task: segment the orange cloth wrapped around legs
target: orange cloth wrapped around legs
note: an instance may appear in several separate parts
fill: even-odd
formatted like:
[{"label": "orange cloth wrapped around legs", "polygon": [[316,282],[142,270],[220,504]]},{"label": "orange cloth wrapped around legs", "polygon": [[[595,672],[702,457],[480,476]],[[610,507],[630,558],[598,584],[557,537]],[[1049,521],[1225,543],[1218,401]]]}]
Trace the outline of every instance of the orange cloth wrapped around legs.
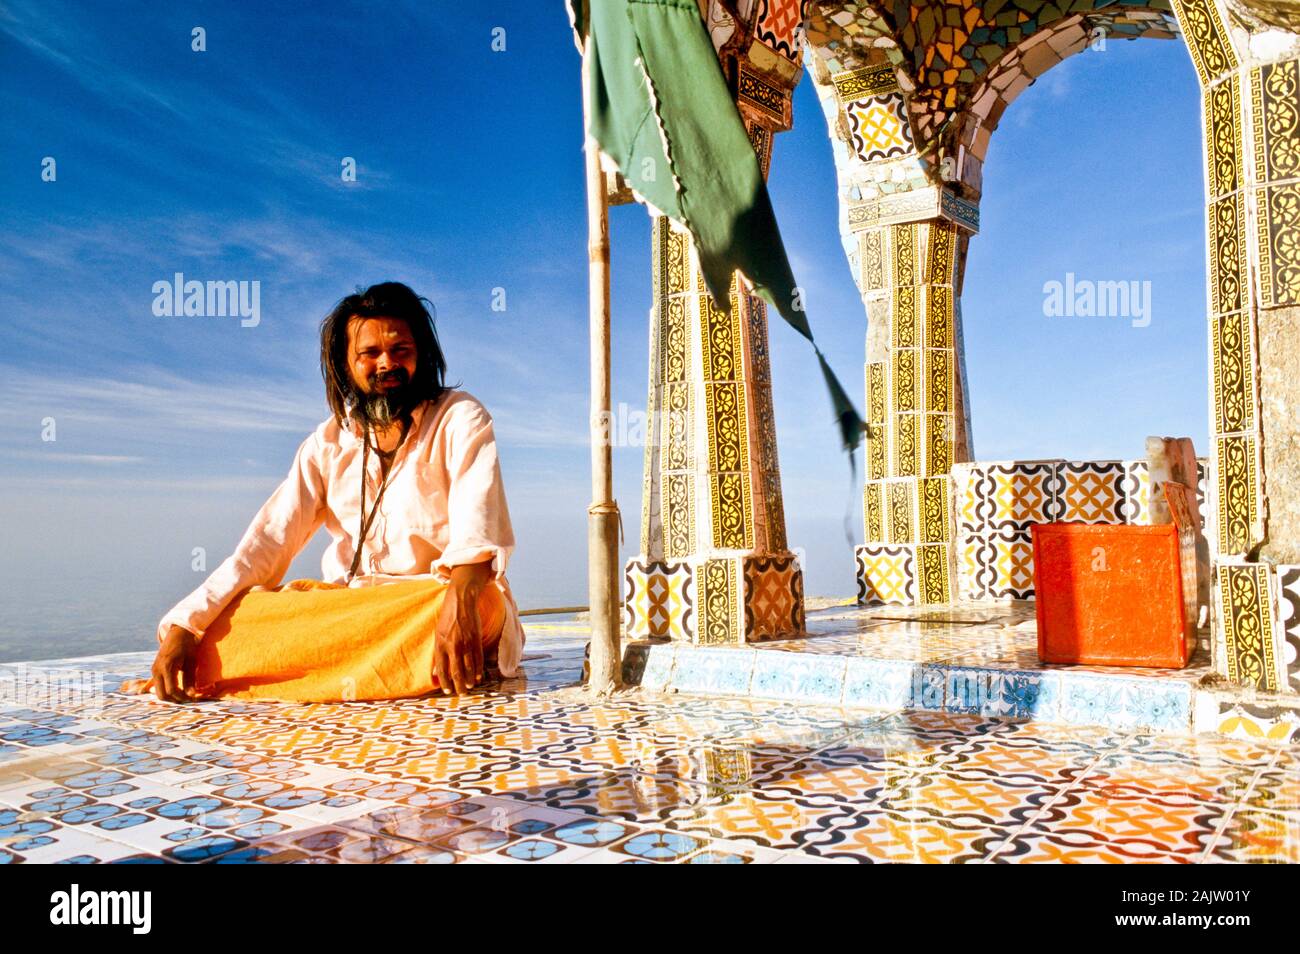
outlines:
[{"label": "orange cloth wrapped around legs", "polygon": [[[295,580],[275,590],[249,590],[232,601],[206,631],[197,648],[195,687],[201,696],[317,702],[398,699],[423,695],[439,689],[433,663],[436,623],[449,584],[435,578],[352,588],[313,580]],[[505,621],[505,600],[498,587],[490,583],[483,588],[478,607],[480,629],[486,656],[497,643]],[[153,680],[123,684],[125,692],[152,692]]]}]

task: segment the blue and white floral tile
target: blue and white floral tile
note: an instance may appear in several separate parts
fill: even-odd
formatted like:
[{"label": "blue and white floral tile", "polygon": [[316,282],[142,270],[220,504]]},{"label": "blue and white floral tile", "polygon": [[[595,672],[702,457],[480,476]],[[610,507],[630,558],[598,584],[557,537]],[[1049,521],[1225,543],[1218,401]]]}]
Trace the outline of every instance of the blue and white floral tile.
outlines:
[{"label": "blue and white floral tile", "polygon": [[848,660],[844,657],[807,654],[787,654],[757,652],[750,692],[756,698],[797,699],[811,703],[840,704]]},{"label": "blue and white floral tile", "polygon": [[947,668],[938,664],[921,666],[919,681],[914,682],[913,693],[913,709],[938,712],[944,710],[947,699]]},{"label": "blue and white floral tile", "polygon": [[681,651],[689,656],[689,665],[675,666],[670,685],[672,689],[681,692],[717,693],[743,695],[749,691],[751,674],[754,670],[755,651],[743,648],[701,647],[692,647]]},{"label": "blue and white floral tile", "polygon": [[1075,674],[1063,679],[1059,711],[1061,721],[1072,724],[1103,725],[1121,729],[1147,729],[1155,731],[1191,732],[1192,709],[1191,704],[1192,685],[1182,682],[1150,679],[1136,680],[1086,674]]},{"label": "blue and white floral tile", "polygon": [[641,686],[650,691],[666,691],[673,676],[676,645],[672,643],[661,643],[648,646],[642,677]]},{"label": "blue and white floral tile", "polygon": [[1041,721],[1054,721],[1057,714],[1054,710],[1057,697],[1051,688],[1044,694],[1044,684],[1051,681],[1049,677],[1039,673],[963,667],[949,667],[946,672],[944,708],[948,711],[973,713],[988,716],[1021,719],[1035,718]]},{"label": "blue and white floral tile", "polygon": [[863,658],[848,658],[843,688],[842,703],[845,707],[861,707],[892,710],[909,708],[913,706],[914,695],[913,688],[919,678],[920,666],[906,661]]}]

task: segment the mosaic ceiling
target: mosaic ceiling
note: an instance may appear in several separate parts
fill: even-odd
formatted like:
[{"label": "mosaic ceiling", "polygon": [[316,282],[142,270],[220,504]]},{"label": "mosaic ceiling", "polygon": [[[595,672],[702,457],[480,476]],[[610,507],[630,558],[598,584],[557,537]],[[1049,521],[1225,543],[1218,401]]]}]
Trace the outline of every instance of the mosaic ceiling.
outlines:
[{"label": "mosaic ceiling", "polygon": [[808,5],[806,25],[809,43],[833,73],[886,63],[901,71],[914,89],[909,98],[913,123],[922,140],[929,140],[982,89],[985,79],[1021,44],[1039,32],[1080,26],[1110,38],[1173,37],[1178,31],[1168,0],[1056,0],[982,0],[895,0],[883,3],[814,0]]}]

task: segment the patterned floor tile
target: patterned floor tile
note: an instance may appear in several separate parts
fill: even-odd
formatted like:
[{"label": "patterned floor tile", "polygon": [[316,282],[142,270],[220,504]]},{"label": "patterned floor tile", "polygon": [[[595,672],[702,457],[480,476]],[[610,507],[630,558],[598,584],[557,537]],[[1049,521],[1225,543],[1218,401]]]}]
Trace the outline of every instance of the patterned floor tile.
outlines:
[{"label": "patterned floor tile", "polygon": [[1130,744],[1131,737],[1106,728],[1086,726],[1067,726],[1020,720],[983,720],[988,729],[978,734],[971,733],[969,745],[961,749],[965,756],[959,761],[974,768],[984,768],[996,772],[1032,765],[1059,768],[1082,768]]},{"label": "patterned floor tile", "polygon": [[135,854],[137,849],[127,844],[78,832],[61,831],[49,846],[22,851],[23,862],[35,864],[57,863],[62,864],[89,864],[111,862]]},{"label": "patterned floor tile", "polygon": [[1110,843],[1090,837],[1080,832],[1046,833],[1039,831],[1028,833],[1022,831],[1009,840],[989,861],[1000,864],[1133,864],[1137,863],[1160,864],[1185,864],[1195,860],[1189,856],[1158,850],[1143,842]]},{"label": "patterned floor tile", "polygon": [[1206,852],[1233,806],[1219,803],[1165,805],[1150,798],[1112,796],[1108,789],[1079,789],[1064,792],[1017,836],[1048,835],[1057,842],[1080,847],[1102,848],[1132,859],[1196,861]]},{"label": "patterned floor tile", "polygon": [[678,832],[659,829],[638,832],[609,846],[607,851],[636,859],[658,863],[679,863],[705,846],[705,840]]},{"label": "patterned floor tile", "polygon": [[402,807],[380,809],[339,823],[338,830],[356,834],[381,835],[421,844],[431,844],[448,835],[474,827],[476,819],[456,817],[443,809],[421,809]]},{"label": "patterned floor tile", "polygon": [[637,773],[675,779],[699,786],[711,793],[744,787],[784,765],[847,738],[854,729],[846,723],[782,725],[777,719],[741,730],[732,722],[711,732],[701,732],[699,724],[689,728],[686,735],[673,734],[672,727],[655,722],[606,735],[570,753],[587,772],[613,768],[627,768]]},{"label": "patterned floor tile", "polygon": [[588,818],[568,822],[553,830],[548,834],[548,838],[563,845],[592,850],[609,845],[624,838],[634,830],[628,823],[605,818]]},{"label": "patterned floor tile", "polygon": [[1235,811],[1204,860],[1211,862],[1278,864],[1294,864],[1300,862],[1300,813],[1282,813],[1242,808]]},{"label": "patterned floor tile", "polygon": [[975,714],[918,710],[908,710],[882,716],[865,722],[856,729],[849,741],[864,746],[884,746],[894,751],[923,753],[936,750],[940,745],[949,745],[943,751],[955,750],[953,744],[972,744],[994,733],[1011,733],[1018,723]]},{"label": "patterned floor tile", "polygon": [[783,851],[779,859],[772,863],[777,864],[833,864],[837,863],[848,864],[856,863],[850,858],[823,857],[807,853],[794,851]]},{"label": "patterned floor tile", "polygon": [[767,847],[797,848],[807,832],[834,826],[866,806],[900,802],[944,765],[951,764],[970,739],[964,732],[993,730],[996,724],[974,718],[937,713],[918,713],[916,722],[900,715],[860,729],[843,742],[755,777],[748,787],[725,794],[705,804],[675,809],[662,815],[669,827],[719,838],[741,838]]},{"label": "patterned floor tile", "polygon": [[380,859],[379,864],[455,864],[472,863],[472,859],[468,857],[445,848],[433,846],[412,846],[406,850],[386,856]]},{"label": "patterned floor tile", "polygon": [[522,836],[514,832],[507,826],[503,824],[471,827],[462,831],[452,833],[439,838],[435,844],[464,855],[482,857],[492,854],[516,841],[521,840]]},{"label": "patterned floor tile", "polygon": [[769,864],[777,862],[787,856],[786,852],[750,845],[743,842],[723,839],[713,839],[702,849],[687,857],[680,863],[689,864]]},{"label": "patterned floor tile", "polygon": [[661,812],[664,826],[709,841],[718,839],[776,849],[797,848],[805,833],[822,824],[828,824],[851,813],[844,801],[792,795],[788,792],[760,790],[725,794],[708,802],[690,806],[678,806]]},{"label": "patterned floor tile", "polygon": [[1279,761],[1274,766],[1259,773],[1250,791],[1240,804],[1243,808],[1277,813],[1300,814],[1300,771],[1296,770],[1294,756],[1290,751],[1282,753]]},{"label": "patterned floor tile", "polygon": [[325,856],[337,859],[339,863],[358,864],[392,863],[394,858],[414,848],[409,843],[377,835],[367,835],[343,845],[331,852],[327,852]]},{"label": "patterned floor tile", "polygon": [[1150,760],[1176,760],[1182,758],[1191,758],[1202,764],[1237,765],[1250,768],[1268,768],[1275,764],[1280,765],[1288,755],[1296,751],[1295,747],[1284,748],[1255,741],[1203,735],[1187,735],[1173,736],[1138,733],[1130,738],[1129,747],[1134,753],[1143,752]]},{"label": "patterned floor tile", "polygon": [[1139,801],[1169,808],[1189,808],[1206,803],[1233,805],[1247,795],[1258,773],[1255,769],[1227,765],[1207,766],[1188,759],[1181,764],[1167,763],[1151,764],[1129,752],[1101,758],[1079,781],[1078,790],[1097,793],[1111,801]]},{"label": "patterned floor tile", "polygon": [[540,837],[523,837],[515,840],[487,856],[485,860],[507,863],[550,864],[564,864],[582,861],[597,849],[563,844]]},{"label": "patterned floor tile", "polygon": [[822,638],[841,636],[855,637],[868,631],[882,623],[878,620],[857,618],[843,614],[826,617],[815,617],[810,614],[806,618],[806,633],[819,639],[795,639],[766,641],[756,644],[756,648],[763,649],[799,643],[813,643],[820,642]]},{"label": "patterned floor tile", "polygon": [[[99,708],[0,706],[0,862],[529,864],[538,863],[848,863],[866,861],[1295,861],[1300,766],[1294,751],[1233,740],[1042,724],[954,712],[848,710],[789,701],[631,691],[594,703],[567,683],[580,668],[585,632],[574,626],[573,638],[530,640],[529,679],[502,681],[465,697],[331,705],[223,702],[181,707],[110,694]],[[819,635],[784,643],[804,657],[836,652],[874,660],[910,650],[923,661],[954,660],[973,672],[1035,649],[1032,606],[993,604],[973,608],[847,607],[808,616]]]},{"label": "patterned floor tile", "polygon": [[287,810],[277,811],[277,818],[292,818],[297,822],[313,825],[333,825],[388,806],[379,800],[360,798],[348,795],[338,795],[323,801],[304,805]]},{"label": "patterned floor tile", "polygon": [[509,797],[567,811],[580,812],[605,819],[630,821],[639,824],[653,823],[659,820],[660,813],[679,807],[697,805],[706,801],[708,796],[698,788],[678,780],[638,774],[627,769],[594,776],[578,777],[569,783],[553,787],[541,786],[508,789]]},{"label": "patterned floor tile", "polygon": [[867,863],[965,863],[981,861],[1004,846],[1012,835],[1012,830],[986,826],[958,827],[918,810],[893,810],[880,808],[854,815],[827,829],[807,833],[800,843],[803,850],[829,858],[844,859]]},{"label": "patterned floor tile", "polygon": [[258,847],[274,851],[285,851],[314,856],[325,856],[343,845],[360,840],[366,833],[328,826],[314,826],[305,830],[286,833],[259,841]]}]

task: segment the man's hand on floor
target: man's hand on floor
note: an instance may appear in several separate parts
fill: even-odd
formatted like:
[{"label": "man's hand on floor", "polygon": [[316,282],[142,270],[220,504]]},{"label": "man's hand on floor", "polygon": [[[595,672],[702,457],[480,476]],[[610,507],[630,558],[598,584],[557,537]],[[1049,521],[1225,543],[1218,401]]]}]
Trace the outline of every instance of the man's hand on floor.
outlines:
[{"label": "man's hand on floor", "polygon": [[480,596],[491,577],[491,562],[484,562],[452,567],[450,582],[439,614],[434,651],[435,675],[444,694],[460,694],[482,682],[484,669],[482,641],[479,626],[478,606]]},{"label": "man's hand on floor", "polygon": [[154,683],[154,694],[162,701],[180,702],[191,701],[197,698],[194,686],[197,638],[193,633],[173,624],[167,633],[154,661],[151,671]]}]

